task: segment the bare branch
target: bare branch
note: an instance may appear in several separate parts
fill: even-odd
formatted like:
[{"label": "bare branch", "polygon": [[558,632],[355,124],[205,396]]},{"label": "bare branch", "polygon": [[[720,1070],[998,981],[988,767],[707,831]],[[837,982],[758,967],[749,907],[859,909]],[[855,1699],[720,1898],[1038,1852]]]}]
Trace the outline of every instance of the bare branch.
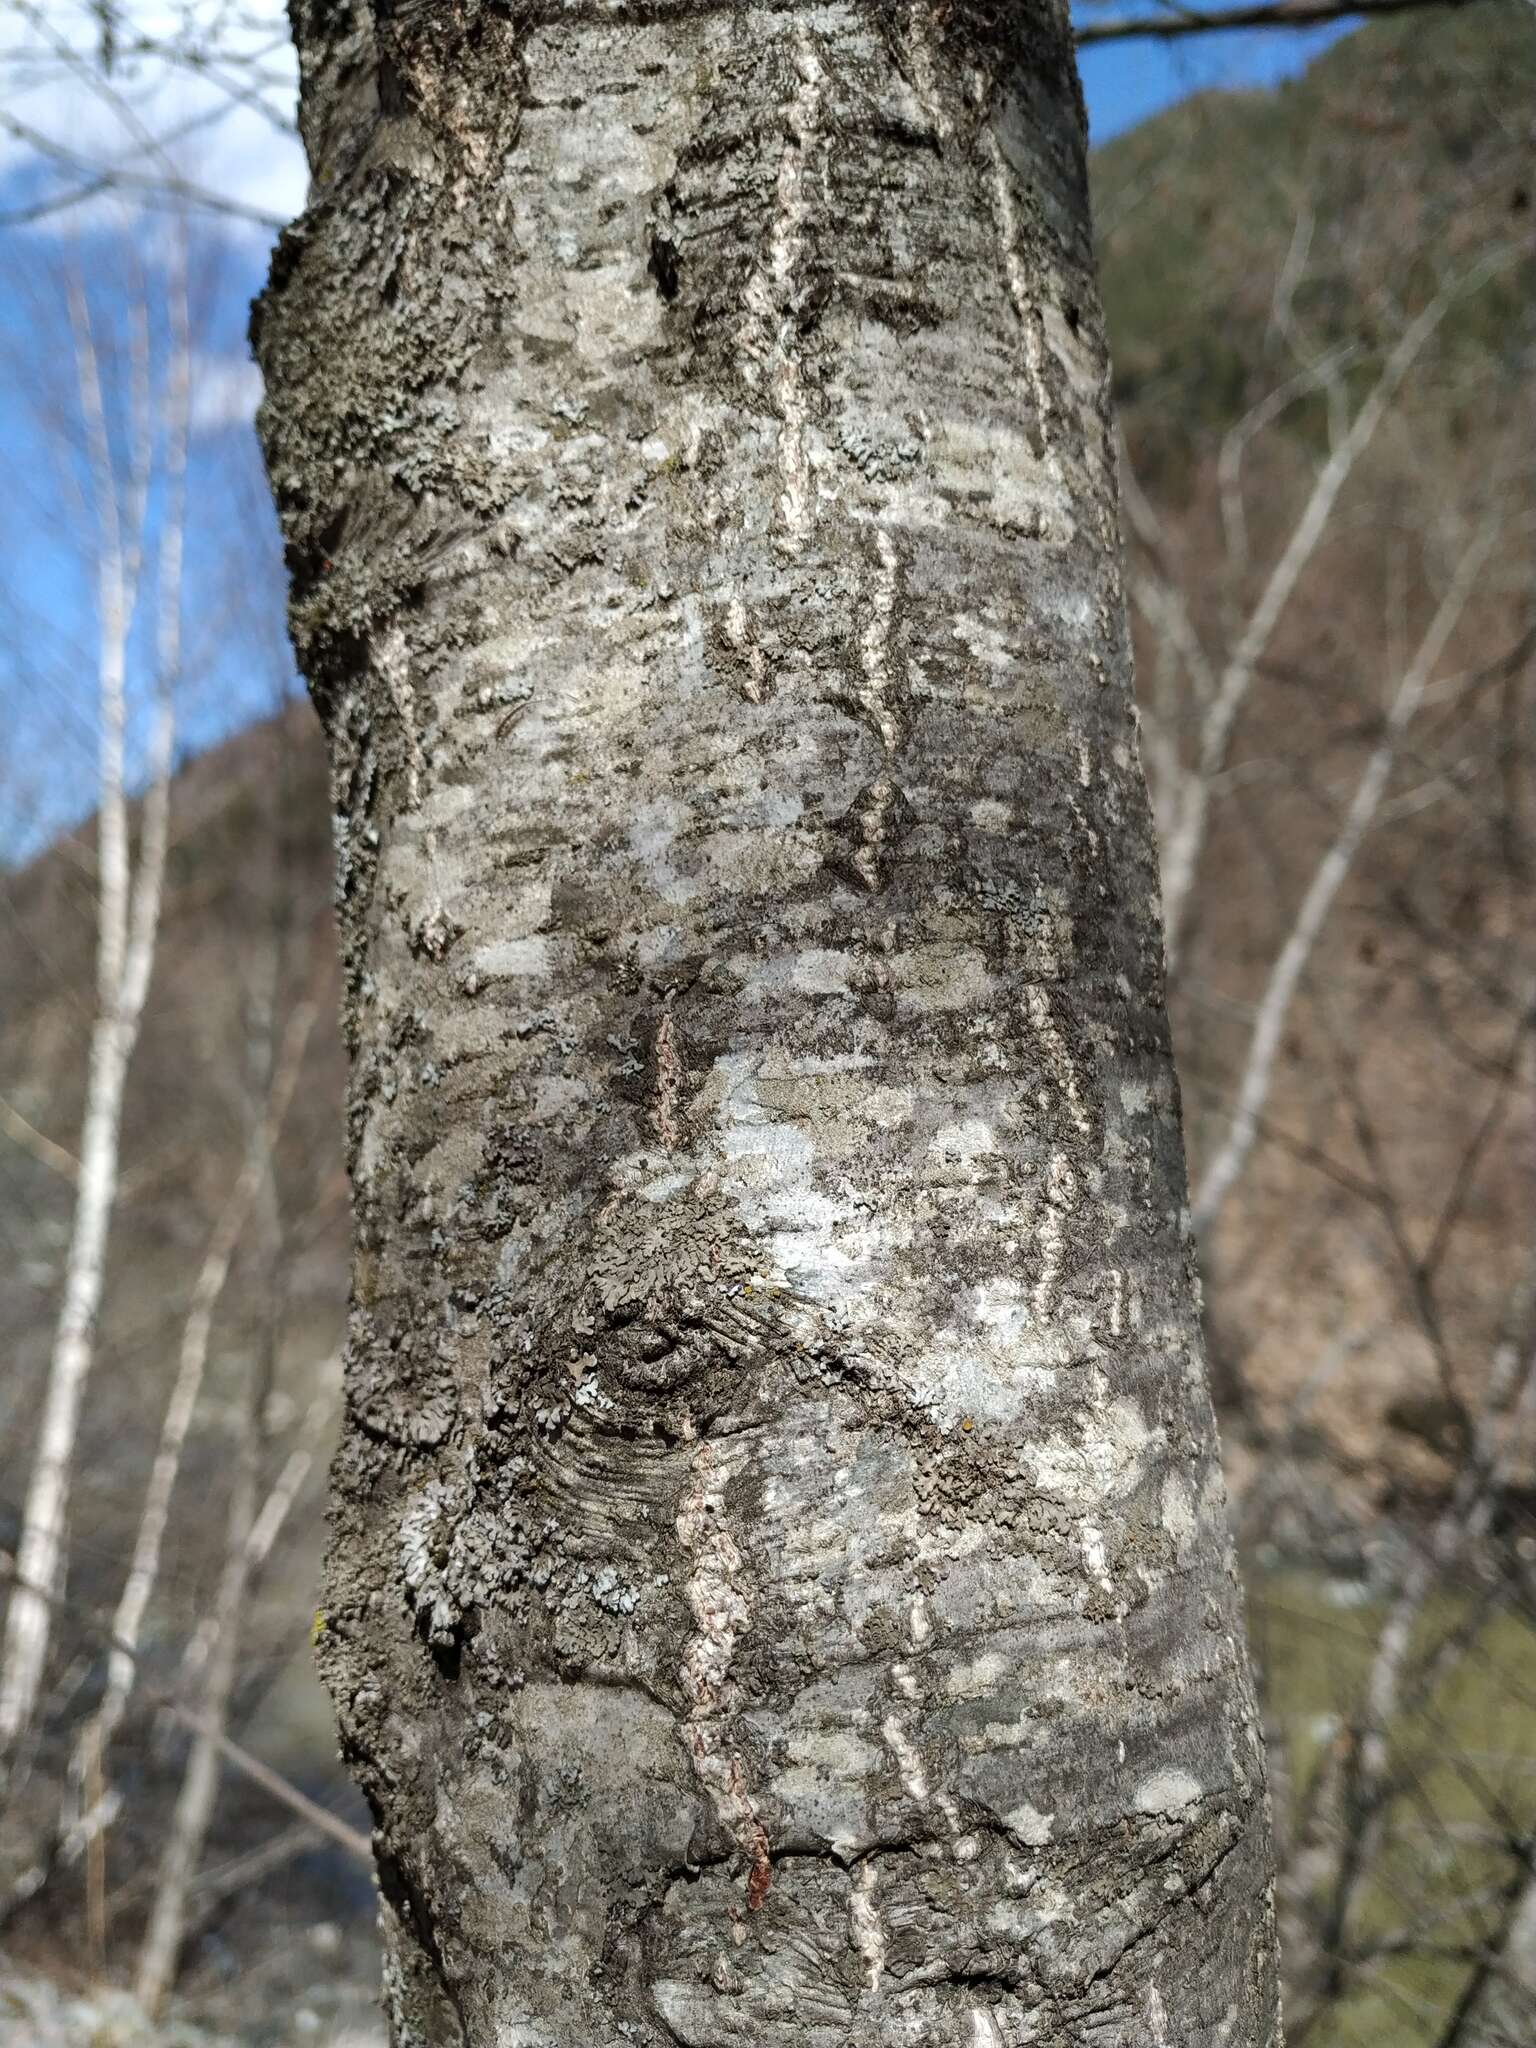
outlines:
[{"label": "bare branch", "polygon": [[[7,1611],[0,1685],[0,1762],[7,1757],[32,1722],[47,1657],[52,1610],[33,1588],[52,1594],[61,1582],[73,1455],[85,1385],[91,1370],[111,1219],[119,1190],[119,1153],[124,1091],[152,969],[163,882],[172,734],[168,680],[163,689],[136,882],[129,852],[124,740],[126,667],[142,558],[154,435],[149,393],[148,316],[141,299],[130,312],[130,453],[127,477],[120,481],[112,450],[89,306],[78,274],[71,279],[69,303],[97,526],[99,766],[96,1010],[92,1031],[77,1189],[63,1293],[18,1554],[18,1580]],[[171,439],[184,445],[185,379],[173,369],[170,392]],[[180,605],[178,554],[161,566],[174,568]],[[177,330],[179,351],[185,348],[184,323]]]},{"label": "bare branch", "polygon": [[[335,1355],[320,1368],[325,1384],[310,1405],[287,1456],[252,1527],[249,1543],[249,1568],[253,1579],[266,1561],[314,1464],[319,1446],[339,1399],[339,1389],[335,1383],[340,1367],[340,1357]],[[184,1649],[178,1676],[178,1689],[185,1692],[201,1673],[217,1641],[219,1625],[216,1614],[205,1616]]]},{"label": "bare branch", "polygon": [[83,1783],[94,1760],[97,1771],[129,1704],[143,1619],[158,1575],[161,1549],[184,1446],[204,1377],[214,1314],[237,1246],[265,1170],[268,1150],[281,1128],[294,1088],[316,1012],[307,1002],[291,1014],[260,1125],[214,1229],[197,1278],[183,1331],[178,1373],[165,1414],[126,1582],[115,1614],[107,1684],[101,1702],[77,1749],[75,1771]]},{"label": "bare branch", "polygon": [[349,1852],[371,1872],[375,1866],[371,1839],[313,1800],[291,1782],[204,1719],[174,1704],[168,1709],[179,1722],[211,1746],[239,1772]]},{"label": "bare branch", "polygon": [[1233,732],[1258,668],[1303,573],[1319,545],[1341,491],[1407,373],[1455,300],[1487,279],[1510,258],[1505,251],[1437,294],[1402,334],[1350,426],[1319,471],[1312,490],[1250,616],[1246,628],[1225,667],[1201,725],[1196,770],[1187,783],[1186,798],[1168,839],[1163,869],[1165,943],[1170,972],[1177,966],[1179,942],[1205,837],[1213,785],[1225,764]]},{"label": "bare branch", "polygon": [[4,1097],[0,1097],[0,1130],[42,1163],[71,1181],[77,1181],[80,1169],[78,1158],[41,1132],[16,1110]]},{"label": "bare branch", "polygon": [[1450,8],[1469,4],[1469,0],[1351,0],[1277,0],[1261,0],[1261,4],[1211,9],[1169,8],[1166,12],[1080,24],[1075,33],[1079,48],[1134,39],[1170,40],[1208,32],[1241,29],[1299,29],[1336,21],[1362,21],[1436,6]]},{"label": "bare branch", "polygon": [[[269,1313],[261,1363],[253,1364],[247,1375],[229,1495],[225,1556],[213,1607],[214,1633],[205,1671],[195,1737],[168,1829],[155,1896],[141,1948],[135,1982],[136,1996],[146,2011],[155,2014],[173,1983],[185,1934],[188,1900],[216,1803],[228,1718],[236,1676],[240,1634],[252,1578],[259,1510],[257,1495],[263,1413],[278,1342],[279,1274],[283,1247],[277,1200],[271,1122],[261,1119],[254,1144],[253,1192],[261,1190],[267,1226],[265,1292]],[[297,1069],[296,1057],[289,1062],[291,1076]]]},{"label": "bare branch", "polygon": [[0,225],[19,225],[59,212],[115,188],[138,195],[147,202],[222,214],[277,231],[287,224],[286,217],[209,190],[175,172],[156,173],[139,170],[126,163],[104,164],[66,146],[6,110],[0,110],[0,129],[61,165],[81,182],[72,191],[18,207],[0,215]]},{"label": "bare branch", "polygon": [[[1304,2038],[1322,2006],[1337,1990],[1344,1963],[1341,1942],[1361,1885],[1376,1871],[1388,1786],[1391,1732],[1399,1707],[1415,1628],[1430,1596],[1454,1563],[1487,1535],[1508,1477],[1508,1446],[1502,1437],[1506,1421],[1528,1405],[1536,1380],[1536,1351],[1526,1334],[1511,1334],[1496,1350],[1474,1431],[1471,1452],[1424,1548],[1409,1564],[1381,1629],[1367,1679],[1365,1711],[1347,1773],[1347,1823],[1340,1845],[1332,1893],[1319,1946],[1330,1965],[1325,1982],[1292,2022],[1296,2039]],[[1518,1291],[1514,1322],[1522,1321],[1530,1289]]]},{"label": "bare branch", "polygon": [[1303,972],[1336,897],[1373,822],[1389,780],[1401,738],[1413,718],[1495,540],[1498,528],[1490,521],[1466,549],[1450,585],[1397,689],[1382,735],[1367,762],[1338,833],[1320,861],[1271,973],[1258,1009],[1234,1112],[1224,1139],[1201,1180],[1192,1205],[1196,1232],[1209,1232],[1242,1171],[1256,1136],[1259,1116],[1268,1097],[1283,1030]]}]

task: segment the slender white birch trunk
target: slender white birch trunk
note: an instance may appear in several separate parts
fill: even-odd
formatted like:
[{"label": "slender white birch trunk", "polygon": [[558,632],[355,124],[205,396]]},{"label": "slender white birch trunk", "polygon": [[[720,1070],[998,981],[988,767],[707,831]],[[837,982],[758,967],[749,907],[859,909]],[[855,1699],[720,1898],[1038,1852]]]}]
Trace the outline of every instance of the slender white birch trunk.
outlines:
[{"label": "slender white birch trunk", "polygon": [[[177,1373],[165,1411],[127,1576],[113,1617],[106,1686],[100,1703],[77,1743],[73,1775],[80,1786],[99,1785],[98,1800],[107,1790],[105,1756],[127,1709],[137,1675],[139,1647],[144,1618],[158,1578],[164,1535],[185,1445],[205,1375],[214,1316],[254,1200],[269,1169],[270,1149],[277,1139],[299,1072],[314,1016],[312,1005],[302,1003],[291,1014],[262,1114],[199,1269],[182,1334]],[[78,1838],[98,1832],[106,1817],[83,1814]]]},{"label": "slender white birch trunk", "polygon": [[282,1239],[273,1153],[278,1124],[272,1110],[287,1099],[310,1022],[303,1008],[292,1018],[278,1062],[269,1075],[266,1111],[257,1115],[252,1141],[253,1193],[262,1192],[266,1217],[265,1283],[269,1308],[261,1355],[248,1368],[230,1478],[223,1567],[210,1616],[213,1626],[189,1756],[166,1836],[157,1885],[135,1977],[135,1992],[145,2012],[155,2016],[174,1981],[187,1921],[188,1903],[217,1801],[228,1719],[236,1681],[242,1628],[252,1575],[259,1502],[262,1422],[277,1345]]},{"label": "slender white birch trunk", "polygon": [[1214,786],[1225,767],[1233,734],[1260,664],[1302,576],[1322,540],[1342,490],[1375,433],[1410,368],[1439,325],[1456,294],[1442,292],[1411,322],[1385,361],[1376,381],[1317,474],[1314,485],[1203,711],[1198,730],[1195,764],[1183,783],[1181,799],[1166,839],[1162,865],[1165,945],[1170,975],[1176,970],[1185,921],[1204,844]]},{"label": "slender white birch trunk", "polygon": [[[332,1382],[340,1364],[334,1356],[319,1369],[327,1383],[311,1403],[297,1430],[292,1447],[267,1492],[252,1527],[248,1550],[249,1578],[255,1583],[312,1471],[321,1446],[334,1418],[339,1394]],[[180,1661],[174,1691],[178,1699],[190,1697],[206,1667],[220,1629],[215,1613],[203,1617],[187,1644]]]},{"label": "slender white birch trunk", "polygon": [[[1389,1823],[1391,1748],[1409,1670],[1414,1636],[1432,1594],[1447,1584],[1457,1565],[1485,1542],[1505,1495],[1512,1460],[1519,1455],[1536,1387],[1536,1351],[1513,1337],[1499,1345],[1493,1357],[1468,1456],[1452,1492],[1418,1553],[1410,1561],[1384,1618],[1367,1676],[1359,1731],[1340,1772],[1336,1797],[1318,1810],[1312,1828],[1298,1846],[1298,1859],[1328,1902],[1322,1917],[1288,1916],[1287,1955],[1298,1992],[1292,2019],[1307,2034],[1320,2009],[1338,1996],[1346,1977],[1345,1942],[1361,1890],[1380,1869],[1381,1846]],[[1517,1292],[1511,1319],[1518,1330],[1528,1314],[1529,1287]],[[1334,1831],[1330,1855],[1317,1836],[1325,1827]],[[1518,1906],[1511,1920],[1510,1939],[1516,1940],[1520,1924]]]},{"label": "slender white birch trunk", "polygon": [[293,572],[292,624],[332,754],[352,1076],[353,1307],[321,1652],[347,1755],[375,1811],[391,2025],[400,2048],[716,2048],[1268,2046],[1278,2041],[1266,1799],[1196,1314],[1150,822],[1134,740],[1104,344],[1093,275],[1082,116],[1065,7],[841,1],[783,8],[674,0],[295,7],[313,201],[279,249],[255,331],[269,391],[262,426]]},{"label": "slender white birch trunk", "polygon": [[217,1798],[222,1766],[222,1745],[236,1676],[241,1624],[250,1576],[250,1537],[256,1513],[259,1431],[253,1414],[243,1424],[231,1476],[224,1566],[214,1604],[217,1630],[208,1664],[186,1768],[167,1831],[154,1898],[135,1977],[135,1993],[146,2014],[156,2015],[174,1980],[186,1923],[187,1905]]},{"label": "slender white birch trunk", "polygon": [[188,348],[184,279],[178,274],[169,299],[174,338],[166,408],[167,503],[160,544],[159,691],[136,864],[130,859],[125,776],[126,661],[140,572],[153,437],[148,395],[148,339],[141,313],[134,327],[135,448],[123,501],[111,447],[88,306],[78,281],[71,289],[71,310],[98,534],[99,754],[97,985],[72,1231],[41,1424],[24,1508],[16,1574],[0,1657],[0,1770],[31,1723],[46,1664],[54,1600],[62,1585],[71,1467],[85,1387],[92,1363],[111,1216],[117,1190],[123,1091],[152,971],[162,894],[174,732],[172,690],[179,654],[183,481],[186,455]]},{"label": "slender white birch trunk", "polygon": [[1368,758],[1336,834],[1318,864],[1271,971],[1256,1012],[1230,1122],[1194,1193],[1193,1216],[1196,1233],[1203,1236],[1214,1224],[1247,1163],[1270,1088],[1286,1022],[1304,970],[1334,902],[1375,819],[1403,739],[1471,595],[1477,576],[1497,537],[1497,529],[1489,525],[1465,549],[1450,584],[1394,694],[1381,736]]}]

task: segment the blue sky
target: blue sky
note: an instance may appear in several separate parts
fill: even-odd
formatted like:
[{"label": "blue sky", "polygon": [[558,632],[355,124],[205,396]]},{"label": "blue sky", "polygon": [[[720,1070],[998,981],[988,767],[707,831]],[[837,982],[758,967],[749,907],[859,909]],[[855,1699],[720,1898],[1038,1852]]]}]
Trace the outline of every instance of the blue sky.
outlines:
[{"label": "blue sky", "polygon": [[[29,853],[94,807],[93,600],[88,555],[81,545],[83,465],[67,444],[78,432],[70,336],[61,281],[70,262],[85,274],[107,352],[120,329],[135,265],[152,274],[163,253],[164,216],[142,213],[128,220],[104,201],[0,234],[0,471],[11,480],[0,504],[0,715],[7,742],[0,754],[0,859]],[[265,498],[250,423],[257,387],[244,342],[245,306],[264,276],[270,229],[225,220],[199,227],[194,245],[197,289],[193,451],[187,589],[189,671],[180,722],[182,752],[199,750],[267,711],[290,678],[281,621],[281,578],[274,522]],[[1268,86],[1302,68],[1340,28],[1302,32],[1233,32],[1177,41],[1110,44],[1085,49],[1081,67],[1094,141],[1103,141],[1197,89]],[[291,83],[280,38],[268,63],[273,121],[240,104],[200,131],[185,173],[248,207],[286,218],[302,200],[303,171],[296,141],[279,127],[291,110]],[[115,139],[71,77],[6,101],[43,131],[85,139],[105,158]],[[13,138],[0,146],[0,210],[37,197],[57,174]],[[187,88],[176,80],[170,104],[147,82],[135,104],[147,120],[185,118]],[[141,694],[150,661],[146,631],[134,644]],[[60,23],[83,8],[84,0],[53,0]]]},{"label": "blue sky", "polygon": [[[1079,56],[1092,140],[1100,143],[1193,92],[1214,87],[1251,88],[1273,85],[1303,69],[1329,43],[1348,30],[1348,24],[1331,24],[1304,30],[1242,30],[1206,34],[1159,43],[1145,41],[1088,46]],[[1153,2],[1137,13],[1153,12]]]}]

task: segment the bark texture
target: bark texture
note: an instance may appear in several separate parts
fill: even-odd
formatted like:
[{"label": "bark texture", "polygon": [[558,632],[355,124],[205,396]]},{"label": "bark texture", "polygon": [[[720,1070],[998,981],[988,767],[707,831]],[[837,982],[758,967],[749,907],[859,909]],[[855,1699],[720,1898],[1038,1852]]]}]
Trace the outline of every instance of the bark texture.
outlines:
[{"label": "bark texture", "polygon": [[330,739],[347,978],[356,1253],[348,1396],[320,1650],[349,1756],[375,1808],[395,2040],[504,2048],[1271,2043],[1278,2039],[1264,1784],[1198,1331],[1150,826],[1138,760],[1119,579],[1104,343],[1094,286],[1080,108],[1064,11],[1045,0],[815,7],[295,0],[313,203],[281,245],[255,327],[269,392],[262,427],[291,557],[294,635]]}]

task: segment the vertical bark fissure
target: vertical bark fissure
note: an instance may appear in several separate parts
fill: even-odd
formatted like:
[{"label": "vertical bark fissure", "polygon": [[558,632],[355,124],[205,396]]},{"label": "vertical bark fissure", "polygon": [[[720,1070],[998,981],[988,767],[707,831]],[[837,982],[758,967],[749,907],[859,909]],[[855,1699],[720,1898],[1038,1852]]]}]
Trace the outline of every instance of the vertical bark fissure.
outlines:
[{"label": "vertical bark fissure", "polygon": [[799,21],[794,30],[792,93],[783,115],[785,137],[775,182],[774,209],[765,260],[753,270],[744,297],[749,321],[743,335],[747,379],[754,387],[765,388],[779,418],[778,461],[781,484],[780,507],[784,544],[794,553],[803,547],[815,520],[815,486],[807,453],[808,409],[798,331],[797,270],[803,255],[812,203],[809,187],[818,143],[822,93],[821,67],[811,32]]},{"label": "vertical bark fissure", "polygon": [[[1031,275],[1020,246],[1020,229],[1012,176],[995,128],[988,126],[985,133],[989,194],[1008,287],[1023,337],[1024,357],[1036,419],[1041,456],[1052,479],[1059,485],[1064,481],[1053,405],[1046,374],[1046,344],[1038,294],[1038,278]],[[978,74],[973,87],[978,101],[985,99],[985,84]]]},{"label": "vertical bark fissure", "polygon": [[741,1752],[733,1745],[731,1722],[735,1690],[730,1668],[738,1639],[750,1629],[752,1617],[741,1554],[724,1522],[725,1494],[714,1472],[714,1459],[707,1441],[695,1453],[690,1482],[677,1511],[676,1537],[691,1564],[685,1592],[696,1630],[684,1643],[680,1671],[681,1690],[689,1705],[682,1734],[695,1772],[727,1833],[747,1861],[746,1903],[753,1911],[762,1905],[772,1881],[768,1839],[753,1801]]}]

